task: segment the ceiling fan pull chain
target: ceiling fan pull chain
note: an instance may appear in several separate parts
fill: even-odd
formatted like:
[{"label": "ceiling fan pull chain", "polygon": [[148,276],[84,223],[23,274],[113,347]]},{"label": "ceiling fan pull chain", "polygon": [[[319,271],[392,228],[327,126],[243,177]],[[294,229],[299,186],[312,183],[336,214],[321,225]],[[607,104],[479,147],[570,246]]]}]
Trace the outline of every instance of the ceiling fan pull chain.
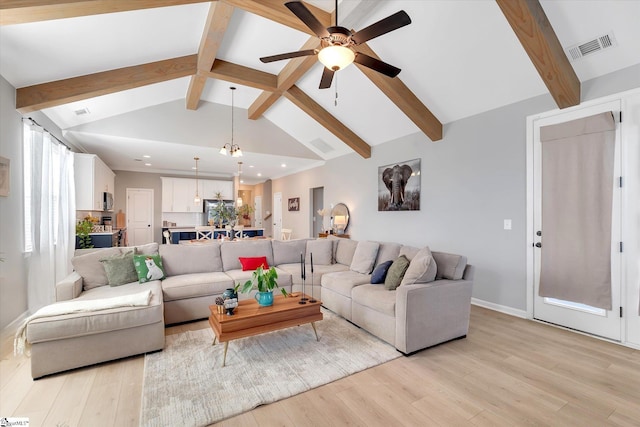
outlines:
[{"label": "ceiling fan pull chain", "polygon": [[338,77],[336,74],[335,79],[335,93],[334,106],[337,107],[338,103]]}]

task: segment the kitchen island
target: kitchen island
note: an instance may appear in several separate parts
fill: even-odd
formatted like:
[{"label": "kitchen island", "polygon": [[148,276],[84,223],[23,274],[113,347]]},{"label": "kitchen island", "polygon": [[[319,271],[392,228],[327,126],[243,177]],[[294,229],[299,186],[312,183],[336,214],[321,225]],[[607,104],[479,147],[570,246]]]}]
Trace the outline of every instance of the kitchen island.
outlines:
[{"label": "kitchen island", "polygon": [[[110,232],[103,232],[89,233],[91,241],[91,245],[95,248],[99,248],[114,247],[118,246],[120,233],[120,230],[115,230]],[[80,248],[78,235],[76,235],[76,243],[75,248],[78,249]]]},{"label": "kitchen island", "polygon": [[[178,244],[180,240],[193,240],[197,239],[195,226],[177,226],[173,227],[162,227],[163,235],[166,230],[170,232],[171,243]],[[260,237],[264,236],[264,228],[248,227],[244,227],[241,232],[247,237]],[[214,228],[214,239],[218,239],[221,236],[228,237],[229,230],[222,228]],[[163,237],[163,243],[168,243],[165,237]],[[235,233],[239,233],[238,229]]]}]

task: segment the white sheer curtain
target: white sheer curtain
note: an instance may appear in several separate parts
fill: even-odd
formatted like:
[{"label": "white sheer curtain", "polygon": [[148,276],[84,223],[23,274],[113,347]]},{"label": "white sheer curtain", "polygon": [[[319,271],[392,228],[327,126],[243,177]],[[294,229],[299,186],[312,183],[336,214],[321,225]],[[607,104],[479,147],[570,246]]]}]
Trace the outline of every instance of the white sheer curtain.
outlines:
[{"label": "white sheer curtain", "polygon": [[28,306],[31,313],[45,305],[55,301],[55,283],[66,276],[72,269],[70,261],[75,247],[75,190],[73,170],[73,154],[42,128],[32,123],[25,123],[24,131],[25,179],[25,250],[29,254],[28,263]]}]

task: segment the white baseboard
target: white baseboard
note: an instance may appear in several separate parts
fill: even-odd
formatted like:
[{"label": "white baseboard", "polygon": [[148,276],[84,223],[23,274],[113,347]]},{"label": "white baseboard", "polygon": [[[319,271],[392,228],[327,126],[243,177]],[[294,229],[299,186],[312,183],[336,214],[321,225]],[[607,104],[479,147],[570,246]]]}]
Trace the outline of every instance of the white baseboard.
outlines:
[{"label": "white baseboard", "polygon": [[26,311],[15,319],[4,328],[1,330],[0,337],[3,339],[7,337],[15,335],[19,325],[28,317],[30,312]]},{"label": "white baseboard", "polygon": [[526,319],[528,318],[526,310],[521,310],[487,301],[475,298],[471,298],[471,303],[478,306],[500,312],[517,317]]}]

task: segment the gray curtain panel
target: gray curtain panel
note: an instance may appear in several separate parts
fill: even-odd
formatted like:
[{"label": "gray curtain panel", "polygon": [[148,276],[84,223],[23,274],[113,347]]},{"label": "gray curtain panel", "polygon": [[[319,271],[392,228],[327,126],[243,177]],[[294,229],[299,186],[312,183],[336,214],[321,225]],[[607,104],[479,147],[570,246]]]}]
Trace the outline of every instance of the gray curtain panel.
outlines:
[{"label": "gray curtain panel", "polygon": [[615,135],[615,123],[611,111],[589,117],[540,128],[540,137],[542,144],[542,229],[541,270],[539,292],[540,296],[581,303],[611,311],[611,229]]}]

